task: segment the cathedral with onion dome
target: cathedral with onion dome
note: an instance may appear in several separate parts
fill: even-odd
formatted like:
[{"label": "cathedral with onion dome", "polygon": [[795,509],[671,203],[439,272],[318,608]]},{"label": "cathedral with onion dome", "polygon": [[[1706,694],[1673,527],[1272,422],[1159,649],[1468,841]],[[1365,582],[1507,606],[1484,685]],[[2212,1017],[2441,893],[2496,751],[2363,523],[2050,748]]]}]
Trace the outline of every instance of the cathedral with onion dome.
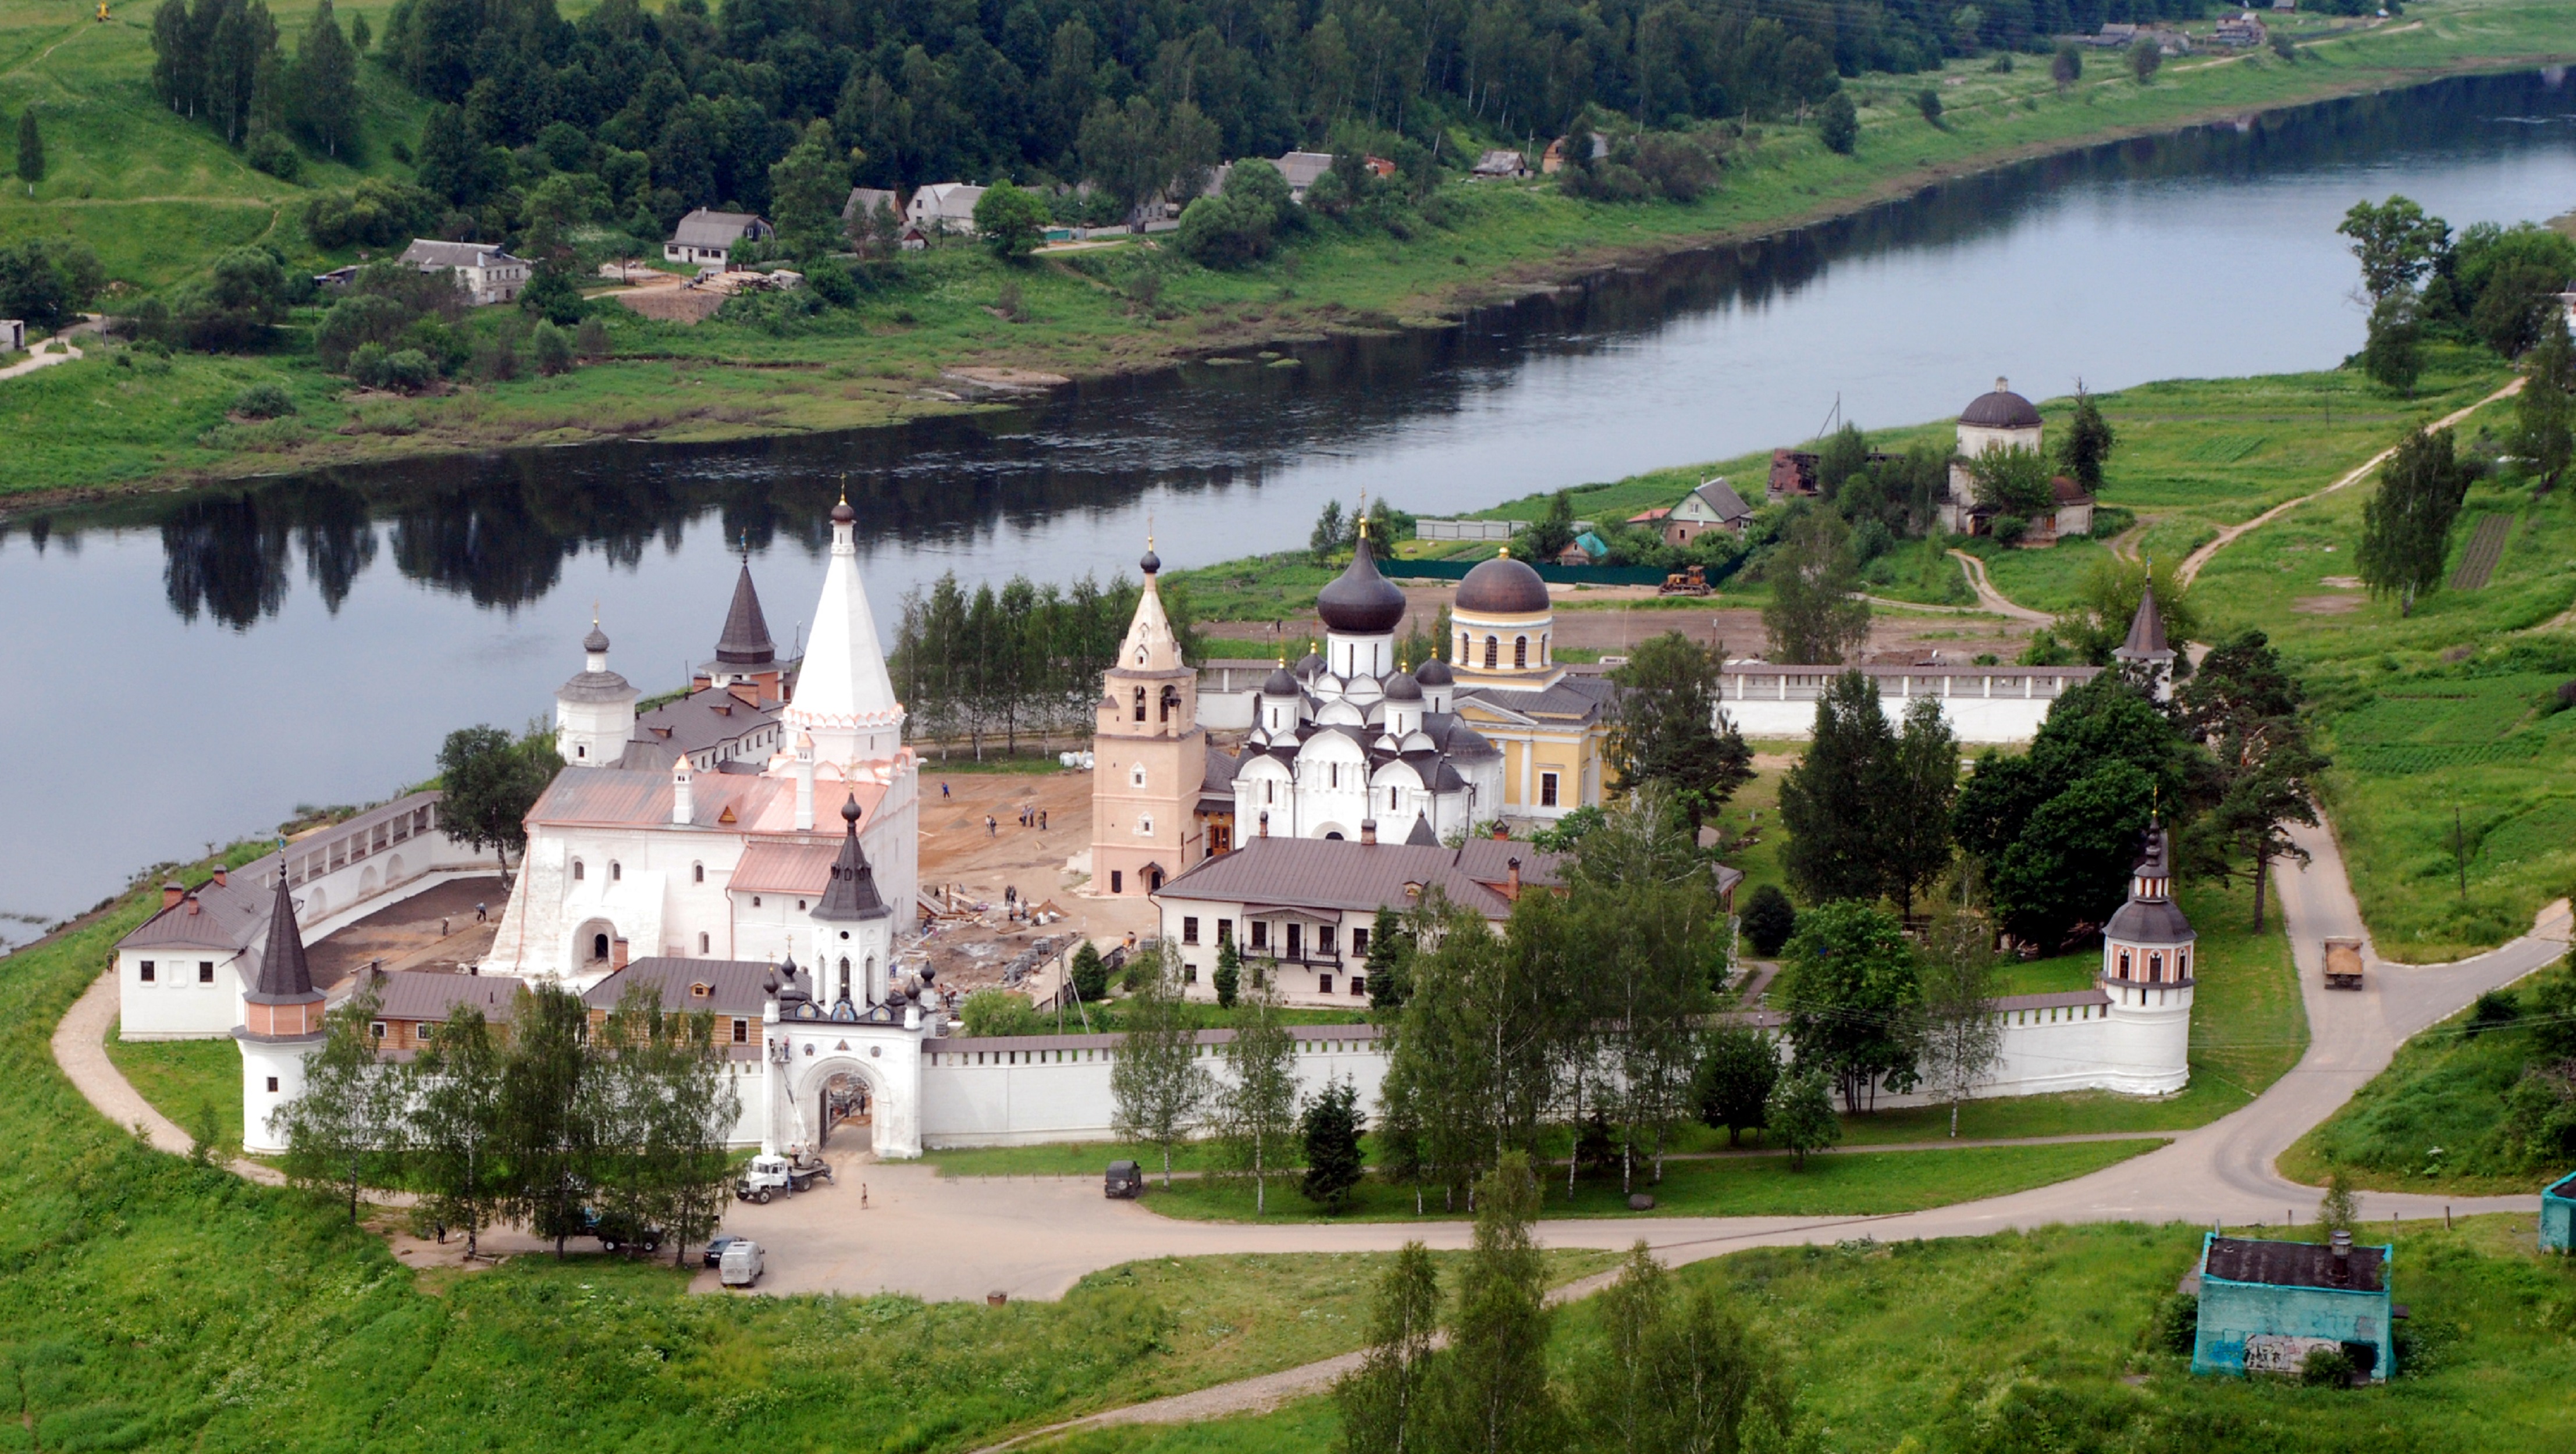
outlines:
[{"label": "cathedral with onion dome", "polygon": [[1458,585],[1444,657],[1413,663],[1398,656],[1408,599],[1377,567],[1373,542],[1363,532],[1345,571],[1318,594],[1324,641],[1294,665],[1281,661],[1253,698],[1250,729],[1233,749],[1210,742],[1198,716],[1197,674],[1182,664],[1154,582],[1160,561],[1149,554],[1136,619],[1106,680],[1095,739],[1094,884],[1112,894],[1146,894],[1198,863],[1259,836],[1427,844],[1454,841],[1481,823],[1540,826],[1602,798],[1602,748],[1613,687],[1596,669],[1575,670],[1556,660],[1552,603],[1538,572],[1506,552],[1473,568]]}]

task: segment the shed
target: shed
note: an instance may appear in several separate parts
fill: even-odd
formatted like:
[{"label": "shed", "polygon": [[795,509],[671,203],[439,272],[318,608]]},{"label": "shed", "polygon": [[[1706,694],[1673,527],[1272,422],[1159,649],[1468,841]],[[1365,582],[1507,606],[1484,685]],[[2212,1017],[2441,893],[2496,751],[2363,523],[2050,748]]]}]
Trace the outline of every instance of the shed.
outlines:
[{"label": "shed", "polygon": [[2542,1192],[2539,1243],[2543,1250],[2567,1254],[2576,1250],[2576,1174],[2572,1174]]},{"label": "shed", "polygon": [[2393,1246],[2354,1246],[2348,1233],[2338,1231],[2330,1245],[2231,1238],[2212,1232],[2205,1235],[2192,1371],[2211,1374],[2298,1373],[2311,1352],[2337,1347],[2351,1358],[2359,1378],[2383,1383],[2394,1370],[2393,1308],[2388,1275]]}]

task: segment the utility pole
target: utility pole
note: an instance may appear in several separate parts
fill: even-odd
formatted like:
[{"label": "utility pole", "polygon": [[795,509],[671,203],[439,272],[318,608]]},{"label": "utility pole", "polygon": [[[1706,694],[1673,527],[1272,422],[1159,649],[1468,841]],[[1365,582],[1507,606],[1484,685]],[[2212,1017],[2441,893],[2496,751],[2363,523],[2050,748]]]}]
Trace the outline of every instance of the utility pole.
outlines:
[{"label": "utility pole", "polygon": [[2458,895],[2461,901],[2465,902],[2465,869],[2464,838],[2462,829],[2460,808],[2455,803],[2454,816],[2454,841],[2455,861],[2458,877]]}]

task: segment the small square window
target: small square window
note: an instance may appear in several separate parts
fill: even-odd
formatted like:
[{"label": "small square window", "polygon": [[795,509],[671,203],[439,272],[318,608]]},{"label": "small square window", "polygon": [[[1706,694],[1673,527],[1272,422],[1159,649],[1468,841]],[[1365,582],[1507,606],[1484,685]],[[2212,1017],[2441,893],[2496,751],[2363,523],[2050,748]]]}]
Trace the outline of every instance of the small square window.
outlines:
[{"label": "small square window", "polygon": [[214,980],[214,965],[212,961],[199,961],[197,967],[197,981],[201,984],[212,984]]},{"label": "small square window", "polygon": [[378,1041],[384,1039],[386,1034],[386,1024],[383,1020],[370,1022],[370,1036]]},{"label": "small square window", "polygon": [[156,962],[151,960],[144,960],[139,962],[139,973],[140,981],[146,983],[156,982]]},{"label": "small square window", "polygon": [[266,1088],[268,1093],[274,1094],[278,1092],[280,1087],[278,1077],[271,1076],[266,1078]]}]

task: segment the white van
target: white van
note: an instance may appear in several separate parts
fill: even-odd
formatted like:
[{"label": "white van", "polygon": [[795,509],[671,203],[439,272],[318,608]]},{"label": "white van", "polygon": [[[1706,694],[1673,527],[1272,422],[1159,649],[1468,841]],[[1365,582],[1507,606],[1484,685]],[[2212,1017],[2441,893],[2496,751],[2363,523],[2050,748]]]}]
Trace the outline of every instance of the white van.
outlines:
[{"label": "white van", "polygon": [[720,1283],[727,1287],[750,1287],[755,1285],[764,1270],[763,1249],[755,1242],[748,1239],[739,1239],[730,1243],[723,1251],[720,1263]]}]

